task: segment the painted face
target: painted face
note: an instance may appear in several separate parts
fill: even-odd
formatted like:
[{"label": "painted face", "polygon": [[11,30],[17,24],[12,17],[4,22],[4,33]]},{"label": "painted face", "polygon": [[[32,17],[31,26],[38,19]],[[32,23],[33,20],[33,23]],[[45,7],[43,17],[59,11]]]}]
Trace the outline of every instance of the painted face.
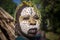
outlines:
[{"label": "painted face", "polygon": [[38,31],[40,28],[40,22],[38,13],[35,12],[33,7],[26,7],[22,10],[21,15],[19,18],[19,21],[21,29],[22,32],[31,36],[35,35]]}]

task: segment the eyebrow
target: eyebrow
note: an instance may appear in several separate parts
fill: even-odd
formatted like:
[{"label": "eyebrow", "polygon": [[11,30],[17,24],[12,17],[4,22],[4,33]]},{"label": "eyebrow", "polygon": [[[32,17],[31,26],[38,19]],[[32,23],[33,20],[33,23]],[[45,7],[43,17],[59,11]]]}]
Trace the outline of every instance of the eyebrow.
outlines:
[{"label": "eyebrow", "polygon": [[33,17],[39,17],[36,13]]},{"label": "eyebrow", "polygon": [[31,17],[28,15],[24,16],[22,17]]}]

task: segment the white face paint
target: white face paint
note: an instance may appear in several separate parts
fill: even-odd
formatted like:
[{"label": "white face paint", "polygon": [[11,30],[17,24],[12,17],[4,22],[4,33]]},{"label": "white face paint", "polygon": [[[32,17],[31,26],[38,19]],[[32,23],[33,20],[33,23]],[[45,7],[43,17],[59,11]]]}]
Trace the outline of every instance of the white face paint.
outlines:
[{"label": "white face paint", "polygon": [[[39,28],[40,24],[40,20],[39,19],[35,19],[34,16],[38,13],[35,12],[33,7],[27,7],[23,9],[21,13],[21,15],[19,19],[20,25],[22,32],[25,32],[23,33],[28,34],[28,30],[32,28],[37,28],[38,31],[40,27]],[[36,25],[30,25],[30,23],[36,23]],[[37,16],[38,16],[38,15],[37,14]],[[26,17],[27,17],[27,18],[26,19]]]},{"label": "white face paint", "polygon": [[21,16],[31,15],[29,16],[33,15],[32,16],[36,14],[36,12],[35,12],[33,7],[27,7],[23,9],[21,13]]}]

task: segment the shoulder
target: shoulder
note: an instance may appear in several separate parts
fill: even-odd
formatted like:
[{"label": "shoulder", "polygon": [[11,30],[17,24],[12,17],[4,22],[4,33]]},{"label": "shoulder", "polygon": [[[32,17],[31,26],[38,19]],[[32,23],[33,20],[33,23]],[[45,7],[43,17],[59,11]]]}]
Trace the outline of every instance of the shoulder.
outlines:
[{"label": "shoulder", "polygon": [[27,39],[21,36],[20,36],[15,39],[17,40],[25,40]]}]

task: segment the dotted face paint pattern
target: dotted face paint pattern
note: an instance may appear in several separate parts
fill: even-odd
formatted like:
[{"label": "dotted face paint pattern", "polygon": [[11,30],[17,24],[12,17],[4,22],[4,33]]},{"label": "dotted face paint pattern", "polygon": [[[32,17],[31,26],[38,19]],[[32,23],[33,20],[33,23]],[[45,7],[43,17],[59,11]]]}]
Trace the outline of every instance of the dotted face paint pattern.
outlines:
[{"label": "dotted face paint pattern", "polygon": [[[21,29],[25,34],[27,34],[29,29],[33,28],[37,28],[39,31],[40,24],[38,20],[36,20],[36,25],[30,25],[30,23],[28,21],[24,20],[20,21],[22,20],[19,20]],[[36,16],[36,12],[35,12],[33,7],[27,7],[23,9],[21,13],[21,16],[25,17],[25,16],[29,15],[31,17],[32,15],[32,18],[35,14]],[[21,18],[20,17],[20,19],[21,19]]]},{"label": "dotted face paint pattern", "polygon": [[23,11],[22,9],[21,16],[31,15],[29,16],[34,15],[37,13],[35,11],[34,13],[34,8],[32,7],[26,7],[26,9],[25,7]]}]

